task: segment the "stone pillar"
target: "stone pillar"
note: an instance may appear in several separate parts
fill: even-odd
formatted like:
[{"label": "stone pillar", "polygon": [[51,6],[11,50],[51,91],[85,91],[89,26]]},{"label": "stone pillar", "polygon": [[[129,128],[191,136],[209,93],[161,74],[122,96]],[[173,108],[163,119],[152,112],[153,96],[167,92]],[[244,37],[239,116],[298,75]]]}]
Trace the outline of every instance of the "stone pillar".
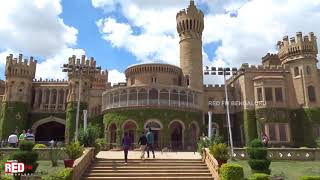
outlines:
[{"label": "stone pillar", "polygon": [[38,108],[38,103],[39,93],[39,89],[36,88],[35,90],[35,94],[33,108]]},{"label": "stone pillar", "polygon": [[131,91],[127,90],[127,108],[129,105],[129,100],[130,92]]},{"label": "stone pillar", "polygon": [[45,89],[40,89],[42,92],[42,96],[40,105],[40,109],[43,109],[43,105],[45,102],[46,93],[45,95]]},{"label": "stone pillar", "polygon": [[58,110],[58,107],[60,95],[60,91],[58,88],[56,91],[56,100],[55,105],[56,103],[55,110]]},{"label": "stone pillar", "polygon": [[211,128],[212,130],[212,113],[210,110],[208,113],[208,118],[209,116],[208,121],[208,136],[210,140],[212,135],[211,132],[212,134]]},{"label": "stone pillar", "polygon": [[138,98],[139,93],[139,89],[136,89],[137,93],[137,100],[136,105],[138,105],[138,104],[139,96]]},{"label": "stone pillar", "polygon": [[49,92],[49,98],[48,109],[51,109],[51,105],[52,101],[51,103],[52,99],[52,89],[50,89]]},{"label": "stone pillar", "polygon": [[170,100],[171,96],[170,98],[171,93],[169,92],[171,92],[170,88],[168,92],[169,94],[169,107],[171,103]]},{"label": "stone pillar", "polygon": [[68,90],[64,89],[64,94],[63,103],[63,107],[64,111],[66,108],[65,107],[66,103],[67,91]]},{"label": "stone pillar", "polygon": [[186,95],[187,93],[187,107],[189,107],[189,97],[188,99],[189,92],[187,91]]},{"label": "stone pillar", "polygon": [[150,89],[148,89],[147,96],[147,105],[149,105],[149,93]]},{"label": "stone pillar", "polygon": [[178,91],[178,102],[180,108],[180,91]]},{"label": "stone pillar", "polygon": [[158,105],[160,105],[160,90],[158,90]]}]

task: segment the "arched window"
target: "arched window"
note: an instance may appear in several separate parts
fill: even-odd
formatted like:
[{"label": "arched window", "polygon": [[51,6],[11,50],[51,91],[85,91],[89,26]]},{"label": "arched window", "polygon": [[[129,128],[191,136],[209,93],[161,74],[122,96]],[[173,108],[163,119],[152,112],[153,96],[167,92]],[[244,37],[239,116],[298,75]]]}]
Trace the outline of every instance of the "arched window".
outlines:
[{"label": "arched window", "polygon": [[309,65],[308,67],[307,65],[306,70],[307,75],[310,75],[311,74],[311,70]]},{"label": "arched window", "polygon": [[300,68],[296,67],[294,69],[294,74],[295,78],[297,76],[299,76],[299,69]]},{"label": "arched window", "polygon": [[308,86],[308,91],[309,101],[314,102],[316,101],[316,97],[315,90],[313,86]]}]

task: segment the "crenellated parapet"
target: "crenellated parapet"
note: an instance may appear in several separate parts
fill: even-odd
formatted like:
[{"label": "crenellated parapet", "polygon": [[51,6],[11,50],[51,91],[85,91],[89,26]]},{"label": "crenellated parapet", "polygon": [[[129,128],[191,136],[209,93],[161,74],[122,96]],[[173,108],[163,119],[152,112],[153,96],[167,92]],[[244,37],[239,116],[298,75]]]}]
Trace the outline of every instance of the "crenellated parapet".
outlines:
[{"label": "crenellated parapet", "polygon": [[69,82],[67,80],[63,79],[44,79],[41,78],[37,79],[33,79],[33,81],[31,82],[36,83],[64,83]]},{"label": "crenellated parapet", "polygon": [[23,59],[23,55],[21,54],[20,53],[18,58],[14,58],[12,53],[10,55],[6,57],[6,63],[5,74],[6,78],[13,77],[17,77],[28,78],[32,79],[35,77],[36,67],[37,61],[33,59],[32,55],[29,59]]},{"label": "crenellated parapet", "polygon": [[82,77],[86,77],[91,79],[95,77],[96,71],[97,65],[96,67],[96,62],[92,56],[90,59],[86,59],[86,56],[84,55],[81,56],[81,59],[77,58],[74,54],[72,57],[70,57],[68,61],[69,67],[75,67],[73,68],[69,68],[73,70],[68,71],[68,77],[70,78],[74,77],[78,77],[79,73],[78,70],[81,68],[87,72],[82,73]]},{"label": "crenellated parapet", "polygon": [[243,63],[245,64],[242,64],[239,71],[250,72],[280,72],[287,70],[289,70],[288,66],[284,65],[272,65],[268,66],[260,65],[250,65],[247,63]]},{"label": "crenellated parapet", "polygon": [[99,82],[107,82],[108,80],[108,71],[107,70],[103,70],[95,74],[95,76],[94,81]]},{"label": "crenellated parapet", "polygon": [[289,36],[285,36],[283,37],[283,41],[279,41],[277,44],[279,52],[278,55],[282,64],[295,59],[295,57],[309,57],[316,58],[316,57],[318,53],[316,37],[313,32],[310,32],[309,35],[304,36],[303,37],[302,32],[297,32],[295,37],[291,37],[289,40]]},{"label": "crenellated parapet", "polygon": [[203,12],[196,7],[193,0],[191,0],[189,5],[187,9],[184,9],[178,12],[176,16],[177,26],[177,30],[179,34],[180,37],[183,37],[188,38],[186,37],[201,38],[202,36],[202,32],[204,28],[204,16]]}]

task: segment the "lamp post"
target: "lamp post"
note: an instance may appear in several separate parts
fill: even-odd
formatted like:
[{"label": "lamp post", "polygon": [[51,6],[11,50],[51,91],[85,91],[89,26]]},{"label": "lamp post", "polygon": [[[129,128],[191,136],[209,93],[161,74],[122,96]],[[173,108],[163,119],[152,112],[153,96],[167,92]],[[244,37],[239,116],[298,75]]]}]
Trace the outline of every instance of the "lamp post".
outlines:
[{"label": "lamp post", "polygon": [[204,75],[223,75],[224,77],[224,85],[225,97],[227,113],[227,119],[229,135],[231,151],[231,156],[232,158],[234,154],[233,147],[233,143],[231,127],[230,117],[229,106],[228,94],[227,87],[226,79],[226,75],[230,75],[232,73],[233,75],[237,73],[237,68],[234,68],[230,69],[229,67],[225,68],[220,67],[218,68],[214,67],[208,68],[210,67],[206,66],[206,70],[204,71]]},{"label": "lamp post", "polygon": [[78,136],[79,132],[78,131],[79,125],[79,121],[80,105],[81,97],[82,75],[85,74],[89,75],[91,74],[95,74],[101,71],[101,67],[98,67],[86,64],[87,63],[82,63],[72,64],[68,63],[70,64],[63,64],[62,71],[64,72],[68,72],[68,76],[74,75],[78,76],[79,80],[78,96],[77,105],[76,119],[75,136],[75,141],[78,141]]}]

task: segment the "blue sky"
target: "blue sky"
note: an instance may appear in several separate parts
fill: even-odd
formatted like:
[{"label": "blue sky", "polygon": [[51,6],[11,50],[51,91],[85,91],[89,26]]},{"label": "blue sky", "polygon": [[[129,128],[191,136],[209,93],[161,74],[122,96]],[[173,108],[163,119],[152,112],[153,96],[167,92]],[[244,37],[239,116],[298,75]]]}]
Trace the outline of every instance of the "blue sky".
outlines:
[{"label": "blue sky", "polygon": [[[89,57],[94,57],[98,64],[109,71],[109,81],[113,83],[124,81],[124,70],[132,64],[150,62],[161,62],[179,65],[179,39],[175,25],[175,16],[178,11],[188,7],[189,0],[152,0],[41,0],[9,0],[0,2],[0,79],[4,78],[5,57],[12,52],[16,56],[22,52],[26,57],[33,56],[38,60],[36,78],[66,78],[65,74],[61,72],[60,66],[67,61],[68,57],[74,54],[79,57],[84,54]],[[320,25],[314,23],[320,19],[320,0],[310,0],[306,1],[296,0],[196,0],[196,6],[205,13],[205,28],[203,34],[203,66],[232,66],[239,67],[242,63],[261,64],[261,58],[268,52],[276,53],[275,45],[284,35],[295,36],[295,32],[302,31],[304,35],[312,31],[316,36],[320,35]],[[221,82],[219,78],[206,77],[204,82],[209,83]]]}]

